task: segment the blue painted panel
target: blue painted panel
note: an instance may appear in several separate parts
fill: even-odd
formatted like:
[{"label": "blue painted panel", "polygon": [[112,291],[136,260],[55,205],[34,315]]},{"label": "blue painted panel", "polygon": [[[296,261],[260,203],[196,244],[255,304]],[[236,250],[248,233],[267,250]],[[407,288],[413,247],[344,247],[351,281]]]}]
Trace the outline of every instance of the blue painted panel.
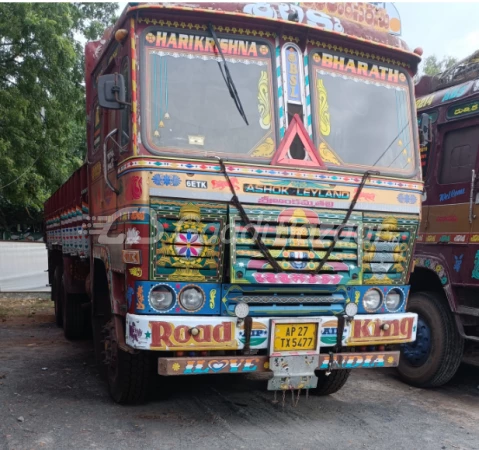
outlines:
[{"label": "blue painted panel", "polygon": [[[250,316],[256,317],[279,316],[302,316],[335,315],[341,313],[348,298],[347,288],[343,286],[331,285],[278,285],[254,284],[246,285],[224,284],[222,288],[222,307],[221,314],[230,316],[234,315],[234,308],[239,299],[245,296],[260,297],[258,301],[251,300],[250,311]],[[307,298],[313,296],[323,298],[314,302],[308,302]],[[266,298],[274,297],[274,301],[261,300],[261,297]],[[305,297],[305,302],[298,301],[298,297]]]},{"label": "blue painted panel", "polygon": [[[243,296],[253,296],[278,297],[278,302],[256,304],[250,307],[250,315],[256,317],[289,315],[294,316],[323,315],[336,315],[342,313],[347,302],[358,302],[358,314],[374,314],[397,313],[405,312],[406,303],[409,293],[409,286],[379,286],[369,285],[365,286],[301,285],[294,286],[290,285],[239,285],[223,284],[222,289],[221,315],[234,315],[234,308],[238,300]],[[380,308],[376,311],[367,311],[364,307],[362,302],[365,292],[374,288],[381,292],[382,300]],[[399,307],[392,312],[387,309],[384,302],[385,297],[392,289],[401,292],[402,300]],[[281,301],[281,297],[304,297],[317,295],[333,297],[331,301],[309,303]]]},{"label": "blue painted panel", "polygon": [[[349,292],[351,301],[358,301],[358,314],[369,314],[400,313],[405,312],[405,308],[410,288],[409,286],[381,286],[369,285],[363,286],[351,287]],[[381,292],[382,298],[382,303],[380,308],[376,311],[367,311],[363,305],[363,298],[365,293],[371,289],[376,289]],[[402,295],[402,300],[398,309],[390,312],[386,307],[384,301],[387,295],[392,290],[399,291]]]},{"label": "blue painted panel", "polygon": [[[173,282],[137,281],[135,285],[134,299],[135,303],[135,314],[176,315],[220,315],[221,291],[221,285],[216,283],[195,283]],[[183,308],[178,301],[178,297],[181,291],[188,286],[195,286],[201,289],[205,295],[205,301],[203,307],[197,311],[193,312],[188,311]],[[167,310],[162,311],[154,309],[149,303],[150,291],[156,286],[166,286],[170,288],[174,296],[174,300],[171,307]]]}]

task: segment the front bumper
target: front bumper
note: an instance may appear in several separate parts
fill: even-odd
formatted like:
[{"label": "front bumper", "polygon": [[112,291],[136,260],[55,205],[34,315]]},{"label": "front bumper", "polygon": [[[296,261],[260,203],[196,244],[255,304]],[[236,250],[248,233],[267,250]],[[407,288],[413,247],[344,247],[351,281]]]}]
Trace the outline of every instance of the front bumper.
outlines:
[{"label": "front bumper", "polygon": [[[126,341],[129,346],[135,349],[161,351],[198,351],[243,350],[245,341],[244,324],[238,324],[238,318],[215,316],[160,316],[127,314],[126,323]],[[351,322],[346,324],[342,339],[342,345],[347,347],[397,344],[415,341],[417,325],[417,314],[411,313],[391,314],[357,315]],[[268,349],[272,317],[254,317],[253,322],[250,343],[250,350],[257,350]],[[337,324],[337,318],[329,316],[318,316],[320,320],[320,347],[331,347],[336,344]],[[190,330],[196,327],[200,332],[195,336],[191,335]],[[299,318],[291,317],[291,324]]]},{"label": "front bumper", "polygon": [[[270,357],[255,355],[254,356],[208,357],[162,357],[158,358],[158,373],[164,376],[187,375],[218,374],[223,373],[246,373],[270,372],[272,376],[274,372],[270,370]],[[319,355],[319,361],[317,367],[313,370],[332,370],[366,368],[376,368],[395,367],[399,364],[400,351],[390,351],[388,352],[346,353],[337,353],[333,355],[326,353]],[[330,365],[331,357],[334,359]]]}]

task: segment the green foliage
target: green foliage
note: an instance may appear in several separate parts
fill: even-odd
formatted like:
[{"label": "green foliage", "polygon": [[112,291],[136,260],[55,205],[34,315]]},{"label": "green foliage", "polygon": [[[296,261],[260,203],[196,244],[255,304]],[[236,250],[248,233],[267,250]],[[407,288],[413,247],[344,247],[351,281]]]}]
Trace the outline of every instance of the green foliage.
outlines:
[{"label": "green foliage", "polygon": [[86,40],[97,39],[103,34],[103,30],[114,22],[118,5],[114,3],[53,3],[0,3],[0,229],[19,222],[25,212],[27,217],[38,217],[43,207],[43,203],[68,177],[81,164],[85,154],[85,105],[83,57],[83,45]]},{"label": "green foliage", "polygon": [[447,56],[440,60],[434,55],[426,57],[423,64],[423,71],[425,75],[433,76],[437,75],[453,66],[453,65],[457,63],[457,59],[451,56]]}]

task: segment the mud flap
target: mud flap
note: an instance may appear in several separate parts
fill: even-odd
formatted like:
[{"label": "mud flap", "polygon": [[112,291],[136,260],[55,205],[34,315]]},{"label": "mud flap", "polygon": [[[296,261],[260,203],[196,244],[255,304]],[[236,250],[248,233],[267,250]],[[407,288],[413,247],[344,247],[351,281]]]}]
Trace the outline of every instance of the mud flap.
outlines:
[{"label": "mud flap", "polygon": [[319,355],[303,355],[301,356],[276,356],[270,357],[269,367],[274,375],[268,382],[268,390],[291,390],[308,389],[317,387],[318,379],[315,375],[315,370],[319,365]]}]

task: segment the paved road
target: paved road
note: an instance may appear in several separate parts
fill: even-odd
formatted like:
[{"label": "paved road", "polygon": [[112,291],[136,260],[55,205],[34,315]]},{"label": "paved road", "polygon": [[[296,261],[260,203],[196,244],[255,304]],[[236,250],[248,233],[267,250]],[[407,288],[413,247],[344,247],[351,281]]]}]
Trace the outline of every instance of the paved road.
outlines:
[{"label": "paved road", "polygon": [[111,402],[96,369],[90,342],[67,342],[53,322],[51,305],[44,300],[25,307],[25,313],[12,316],[2,311],[2,300],[0,296],[0,449],[85,449],[89,448],[124,449],[248,449],[279,448],[302,449],[385,449],[479,449],[479,367],[464,365],[454,380],[446,387],[432,391],[420,390],[404,385],[396,379],[394,371],[356,371],[340,393],[326,398],[302,398],[295,409],[289,400],[284,407],[272,403],[273,394],[265,390],[265,382],[229,375],[178,379],[167,384],[168,397],[158,390],[147,405],[124,407]]}]

